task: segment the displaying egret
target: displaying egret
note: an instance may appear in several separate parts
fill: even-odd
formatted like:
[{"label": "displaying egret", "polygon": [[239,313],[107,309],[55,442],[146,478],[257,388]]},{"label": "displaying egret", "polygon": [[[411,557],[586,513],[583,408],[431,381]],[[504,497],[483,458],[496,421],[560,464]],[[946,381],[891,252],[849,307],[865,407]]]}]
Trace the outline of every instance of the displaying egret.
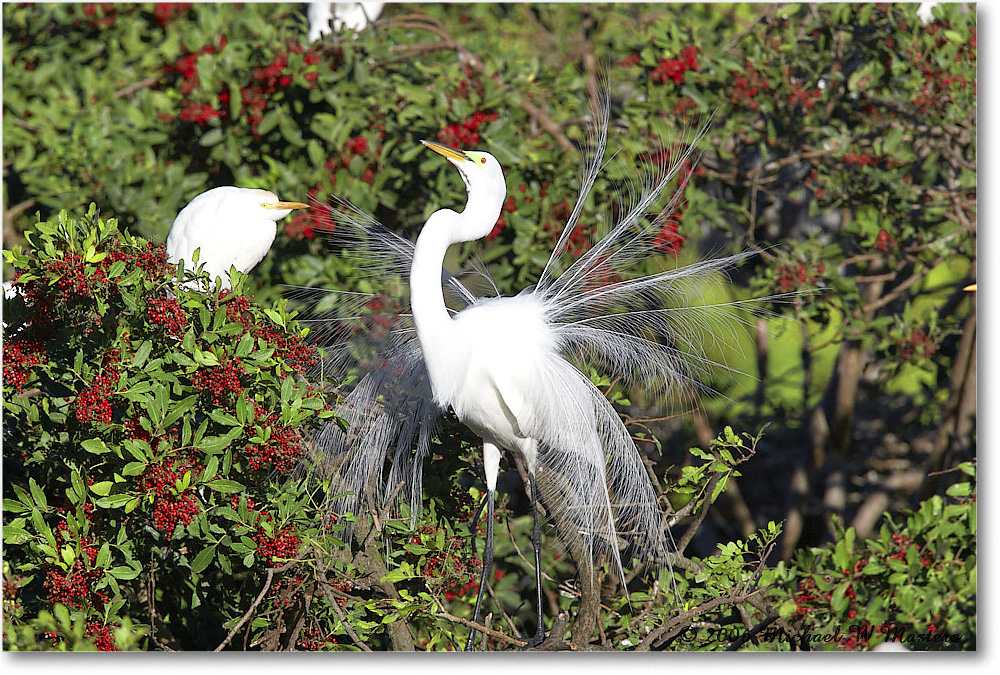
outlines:
[{"label": "displaying egret", "polygon": [[[352,376],[356,384],[335,411],[344,424],[328,424],[316,439],[321,468],[328,469],[336,512],[357,512],[360,498],[377,507],[393,495],[408,495],[414,523],[420,508],[423,467],[440,414],[449,408],[482,439],[488,507],[486,547],[473,622],[478,622],[493,554],[494,497],[503,450],[518,454],[526,465],[532,509],[538,626],[528,644],[538,644],[544,636],[541,599],[539,498],[561,531],[576,536],[587,556],[608,552],[624,587],[620,546],[629,544],[642,558],[669,564],[670,536],[657,496],[634,442],[615,409],[580,367],[591,368],[649,392],[691,396],[719,365],[706,356],[705,345],[735,340],[742,320],[736,310],[743,303],[714,301],[712,287],[721,285],[719,272],[752,255],[748,253],[637,276],[635,266],[652,255],[654,237],[673,212],[677,195],[663,208],[660,199],[685,162],[693,160],[704,129],[641,185],[602,238],[576,260],[567,260],[566,249],[603,162],[608,126],[608,103],[602,98],[585,162],[580,196],[536,284],[513,297],[478,297],[441,267],[449,246],[486,237],[496,222],[507,194],[502,169],[493,155],[423,142],[458,168],[468,192],[464,211],[438,210],[429,217],[414,244],[383,227],[372,218],[336,196],[330,209],[335,245],[374,281],[409,277],[409,313],[404,299],[340,292],[323,298],[310,323],[329,354],[323,371],[335,377]],[[474,630],[465,648],[473,647]]]},{"label": "displaying egret", "polygon": [[191,264],[195,249],[200,249],[199,260],[212,279],[220,276],[224,284],[229,283],[229,268],[234,265],[240,272],[247,273],[262,260],[271,246],[276,235],[276,223],[296,209],[307,208],[306,203],[281,201],[271,191],[224,186],[209,190],[197,196],[178,213],[171,227],[166,244],[167,257],[172,264],[182,259]]}]

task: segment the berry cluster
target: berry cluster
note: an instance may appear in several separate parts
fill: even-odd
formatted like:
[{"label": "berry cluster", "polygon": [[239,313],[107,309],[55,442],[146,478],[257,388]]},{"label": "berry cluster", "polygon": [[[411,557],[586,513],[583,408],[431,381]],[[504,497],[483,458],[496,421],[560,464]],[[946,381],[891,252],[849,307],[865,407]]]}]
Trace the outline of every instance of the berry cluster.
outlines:
[{"label": "berry cluster", "polygon": [[[893,548],[885,552],[875,551],[864,554],[850,567],[832,575],[828,574],[822,577],[824,591],[820,589],[815,578],[807,577],[801,581],[792,596],[797,608],[796,615],[807,620],[822,612],[828,611],[847,620],[858,618],[859,608],[864,611],[865,598],[858,598],[858,588],[865,594],[878,593],[878,578],[866,574],[865,570],[871,561],[884,569],[886,560],[892,559],[906,562],[910,548],[916,544],[905,535],[897,533],[891,535]],[[863,625],[852,626],[849,635],[841,639],[839,644],[849,650],[868,647],[868,637],[874,632],[867,629],[872,625],[866,620]],[[930,550],[918,548],[919,561],[923,566],[941,569],[941,565]],[[834,587],[844,587],[843,596],[847,603],[840,610],[834,609]],[[897,630],[895,623],[878,626],[878,633],[887,634]],[[926,630],[932,633],[941,629],[937,624],[941,617],[935,615]]]},{"label": "berry cluster", "polygon": [[168,536],[172,535],[178,523],[186,525],[201,511],[200,504],[193,492],[189,491],[177,494],[177,484],[187,471],[199,471],[201,467],[193,466],[175,466],[175,459],[171,458],[161,464],[148,466],[139,482],[139,490],[154,494],[153,526],[159,531]]},{"label": "berry cluster", "polygon": [[192,7],[193,3],[155,3],[153,11],[154,18],[160,27],[164,28],[175,20],[183,15]]},{"label": "berry cluster", "polygon": [[[367,138],[363,136],[358,136],[348,140],[338,155],[328,158],[324,165],[327,172],[333,174],[342,169],[348,169],[356,157],[361,157],[365,163],[364,170],[361,177],[362,182],[373,184],[376,176],[374,161],[382,151],[384,135],[384,123],[370,125],[369,130],[373,131],[378,142],[373,151]],[[335,176],[332,181],[335,186]]]},{"label": "berry cluster", "polygon": [[[211,120],[225,116],[226,112],[222,110],[217,110],[211,105],[191,101],[189,98],[200,84],[200,79],[197,73],[197,61],[202,56],[220,53],[227,43],[226,35],[221,35],[217,45],[205,45],[196,51],[191,52],[185,48],[185,53],[173,63],[164,66],[164,73],[178,75],[182,78],[177,87],[178,92],[182,95],[182,106],[179,116],[180,120],[186,122],[194,122],[200,126],[208,124]],[[224,92],[228,99],[228,91]]]},{"label": "berry cluster", "polygon": [[822,263],[818,263],[811,266],[800,264],[782,265],[778,267],[775,273],[776,275],[778,288],[783,291],[789,291],[798,288],[808,287],[814,285],[817,278],[825,272],[825,267]]},{"label": "berry cluster", "polygon": [[83,3],[81,7],[83,13],[86,18],[83,22],[87,25],[94,28],[110,28],[114,26],[119,5],[103,2],[101,3]]},{"label": "berry cluster", "polygon": [[317,651],[331,644],[339,644],[334,634],[323,630],[317,623],[313,623],[312,625],[304,628],[299,634],[299,638],[295,646],[296,649],[302,651]]},{"label": "berry cluster", "polygon": [[254,318],[250,313],[250,299],[243,295],[233,296],[227,293],[220,296],[226,303],[226,313],[228,320],[240,324],[243,328],[245,333],[250,333],[256,339],[263,340],[275,349],[275,356],[282,359],[292,369],[301,371],[318,363],[318,352],[316,347],[307,343],[299,337],[286,335],[278,332],[268,325],[261,325],[256,323]]},{"label": "berry cluster", "polygon": [[[255,138],[259,138],[258,128],[262,122],[270,99],[278,92],[288,87],[292,82],[295,74],[300,73],[311,89],[317,86],[318,71],[315,67],[321,62],[321,56],[318,50],[308,49],[289,39],[286,44],[289,49],[275,55],[267,65],[252,69],[248,84],[240,88],[242,107],[239,113],[245,117]],[[219,54],[227,45],[226,35],[221,35],[215,44],[206,45],[193,52],[189,51],[174,62],[163,67],[166,73],[181,76],[176,89],[182,96],[181,109],[177,117],[183,122],[193,122],[199,126],[204,126],[216,119],[225,119],[229,117],[230,91],[227,87],[217,92],[214,103],[198,102],[191,98],[201,83],[197,73],[197,61],[200,56]],[[302,54],[301,65],[296,69],[289,68],[291,54]],[[170,124],[174,121],[174,116],[161,113],[160,118]],[[335,58],[330,67],[335,68],[338,62]]]},{"label": "berry cluster", "polygon": [[[679,255],[686,238],[679,233],[679,226],[683,219],[685,200],[685,192],[692,176],[704,176],[704,170],[700,165],[695,167],[690,159],[685,159],[678,169],[678,187],[674,203],[669,213],[664,219],[653,241],[653,246],[657,251],[675,256]],[[662,150],[646,160],[658,166],[669,164],[671,153],[667,150]]]},{"label": "berry cluster", "polygon": [[226,35],[221,35],[218,45],[207,45],[193,52],[184,47],[184,54],[173,63],[169,63],[163,67],[164,73],[180,75],[182,79],[177,86],[177,91],[183,96],[190,96],[202,81],[198,76],[198,58],[207,54],[217,54],[226,48]]},{"label": "berry cluster", "polygon": [[17,391],[22,391],[25,384],[31,378],[34,368],[47,360],[47,352],[38,340],[31,338],[18,338],[4,340],[2,347],[3,363],[2,368],[4,385],[13,387]]},{"label": "berry cluster", "polygon": [[[332,230],[334,224],[323,210],[311,208],[298,211],[294,216],[285,220],[284,232],[287,237],[297,241],[314,238],[316,231]],[[316,199],[319,193],[319,188],[310,188],[308,192],[309,199]],[[335,177],[331,176],[331,181],[335,182]]]},{"label": "berry cluster", "polygon": [[697,59],[700,49],[693,45],[682,48],[678,57],[671,59],[662,59],[650,73],[650,78],[653,82],[664,83],[671,81],[678,86],[683,84],[685,73],[689,71],[695,72],[700,69]]},{"label": "berry cluster", "polygon": [[290,526],[268,536],[262,529],[252,536],[257,546],[257,553],[261,561],[268,567],[276,566],[277,560],[293,558],[297,553],[301,542]]},{"label": "berry cluster", "polygon": [[503,213],[514,213],[517,209],[517,204],[516,199],[512,196],[508,196],[504,204],[501,209],[501,213],[496,223],[490,233],[487,234],[485,238],[487,241],[498,237],[506,226],[506,222]]},{"label": "berry cluster", "polygon": [[679,97],[675,103],[672,111],[672,115],[682,122],[690,124],[696,119],[693,113],[697,106],[696,102],[692,99],[688,97]]},{"label": "berry cluster", "polygon": [[150,301],[147,312],[148,319],[151,324],[162,327],[166,334],[175,337],[180,337],[190,321],[186,313],[175,298],[158,298]]},{"label": "berry cluster", "polygon": [[619,62],[619,66],[624,67],[631,67],[639,65],[641,59],[639,53],[634,53]]},{"label": "berry cluster", "polygon": [[68,571],[52,565],[47,568],[43,586],[47,591],[46,600],[52,604],[60,603],[72,608],[80,609],[88,606],[101,608],[111,600],[108,595],[93,588],[93,585],[103,577],[103,570],[92,567],[99,551],[81,536],[80,542],[85,557],[77,557]]},{"label": "berry cluster", "polygon": [[[265,509],[256,511],[254,499],[245,496],[247,510],[250,516],[251,524],[256,530],[251,537],[257,545],[257,551],[260,558],[267,566],[274,566],[276,559],[284,559],[293,558],[298,551],[301,541],[290,526],[276,530],[272,528],[270,535],[261,522],[273,523],[273,516]],[[238,510],[241,496],[235,495],[230,498],[230,505],[234,510]],[[275,595],[283,584],[279,583],[273,586],[271,595]],[[285,585],[289,582],[303,582],[301,578],[297,577],[291,580],[286,580]]]},{"label": "berry cluster", "polygon": [[496,112],[476,112],[460,122],[449,125],[437,133],[437,141],[445,145],[459,148],[478,145],[480,140],[479,129],[483,124],[499,119]]},{"label": "berry cluster", "polygon": [[[955,103],[952,94],[957,90],[963,89],[969,84],[963,75],[949,75],[943,67],[941,58],[930,50],[926,53],[910,48],[905,51],[911,68],[922,71],[924,82],[920,91],[914,95],[913,102],[921,114],[932,112],[942,113]],[[977,36],[975,28],[971,28],[971,34],[955,56],[955,61],[966,60],[973,63],[977,60]],[[935,36],[935,47],[940,48],[948,42],[948,38],[943,34],[951,28],[948,24],[939,20],[925,26],[925,30],[928,35]]]},{"label": "berry cluster", "polygon": [[[367,301],[364,305],[366,309],[371,310],[372,314],[365,314],[361,319],[369,334],[377,339],[381,339],[390,331],[401,308],[398,302],[384,295],[379,295]],[[354,333],[360,333],[360,327],[354,326]],[[382,311],[389,307],[388,311]]]},{"label": "berry cluster", "polygon": [[676,256],[679,255],[681,247],[686,239],[679,232],[679,225],[683,216],[683,212],[678,204],[666,219],[655,237],[653,241],[653,247],[660,252]]},{"label": "berry cluster", "polygon": [[87,621],[84,635],[92,639],[98,651],[118,651],[113,632],[113,626],[106,624],[100,619],[92,619]]},{"label": "berry cluster", "polygon": [[147,275],[155,280],[170,279],[174,274],[174,267],[168,260],[165,244],[155,245],[148,241],[143,248],[136,247],[124,248],[120,240],[112,239],[105,248],[106,258],[98,264],[104,271],[114,263],[120,261],[124,262],[127,269],[139,268],[143,270]]},{"label": "berry cluster", "polygon": [[[250,82],[240,90],[244,113],[255,138],[259,138],[258,128],[262,121],[268,102],[272,96],[292,83],[294,73],[287,71],[290,53],[304,54],[302,61],[304,68],[303,77],[309,84],[310,88],[315,88],[318,71],[309,67],[318,64],[321,60],[318,50],[308,50],[290,39],[287,43],[289,51],[278,53],[267,66],[253,69]],[[227,104],[229,92],[225,92]]]},{"label": "berry cluster", "polygon": [[864,152],[860,154],[854,151],[849,151],[844,158],[845,165],[850,166],[854,165],[861,166],[875,166],[877,163],[877,158],[871,153]]},{"label": "berry cluster", "polygon": [[112,419],[111,397],[117,392],[117,387],[120,374],[116,368],[109,368],[100,372],[91,384],[77,396],[74,407],[76,417],[82,423],[110,423]]},{"label": "berry cluster", "polygon": [[880,230],[877,235],[875,241],[872,246],[873,249],[884,253],[888,252],[890,248],[895,247],[895,239],[884,230]]},{"label": "berry cluster", "polygon": [[88,273],[83,257],[77,251],[66,251],[63,257],[50,259],[45,262],[46,273],[57,278],[55,286],[55,298],[59,303],[64,304],[76,298],[90,298],[96,296],[100,286],[105,286],[107,282],[106,276],[103,269],[99,268]]},{"label": "berry cluster", "polygon": [[433,550],[440,528],[425,523],[411,537],[410,542],[432,548],[433,552],[424,555],[422,573],[429,584],[440,587],[446,599],[450,601],[463,596],[476,587],[482,570],[482,562],[478,556],[466,554],[463,550],[466,542],[457,536],[446,537],[444,549]]},{"label": "berry cluster", "polygon": [[922,330],[917,330],[897,341],[897,346],[899,357],[905,361],[910,361],[915,359],[925,359],[931,357],[937,350],[937,346],[929,336]]},{"label": "berry cluster", "polygon": [[219,365],[200,369],[192,376],[192,385],[197,389],[208,394],[213,404],[218,407],[222,406],[224,402],[228,402],[243,392],[245,388],[241,378],[247,375],[239,357],[227,357]]},{"label": "berry cluster", "polygon": [[805,88],[802,84],[792,79],[790,86],[792,91],[789,97],[789,104],[793,106],[800,105],[804,111],[809,111],[813,109],[820,98],[822,94],[822,90],[818,88],[810,89]]},{"label": "berry cluster", "polygon": [[735,78],[733,90],[730,94],[730,100],[735,104],[745,104],[753,110],[757,110],[758,104],[756,97],[761,93],[766,94],[770,93],[770,87],[768,79],[757,70],[750,61],[744,63],[743,73]]},{"label": "berry cluster", "polygon": [[107,298],[117,295],[117,288],[108,278],[109,269],[114,263],[122,261],[127,269],[140,268],[154,279],[167,279],[173,274],[173,267],[168,263],[164,245],[155,246],[148,242],[144,248],[124,247],[119,239],[113,239],[101,246],[103,256],[98,262],[86,262],[81,254],[73,250],[65,251],[62,256],[46,260],[43,264],[45,275],[56,281],[53,285],[35,284],[23,293],[27,304],[37,306],[39,312],[50,314],[52,303],[65,304],[79,302],[90,306],[95,298]]},{"label": "berry cluster", "polygon": [[253,402],[256,418],[254,424],[257,438],[266,439],[260,442],[250,443],[244,448],[249,466],[253,471],[264,469],[285,473],[297,463],[303,452],[301,438],[294,428],[280,423],[278,414],[265,408],[257,402]]}]

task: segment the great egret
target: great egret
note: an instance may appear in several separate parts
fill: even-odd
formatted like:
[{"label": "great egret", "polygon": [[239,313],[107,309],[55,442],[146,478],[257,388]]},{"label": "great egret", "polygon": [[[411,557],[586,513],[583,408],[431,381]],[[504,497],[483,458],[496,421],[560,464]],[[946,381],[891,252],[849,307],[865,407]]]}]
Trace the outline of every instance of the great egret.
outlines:
[{"label": "great egret", "polygon": [[262,260],[273,243],[276,233],[276,223],[296,209],[307,208],[306,203],[281,201],[269,190],[222,186],[207,191],[197,196],[177,214],[165,243],[169,261],[175,263],[181,260],[191,263],[195,249],[200,249],[199,260],[212,279],[220,276],[224,283],[229,283],[229,270],[231,266],[246,274]]},{"label": "great egret", "polygon": [[[538,628],[528,644],[538,644],[544,636],[541,599],[539,496],[560,530],[578,537],[586,556],[608,551],[624,587],[619,540],[632,545],[642,557],[669,565],[670,535],[639,452],[615,409],[578,366],[592,367],[627,384],[639,385],[652,394],[693,395],[718,365],[705,354],[705,345],[736,339],[741,301],[718,303],[710,289],[721,284],[719,272],[748,257],[750,252],[638,276],[635,265],[651,256],[656,235],[671,216],[677,195],[660,209],[660,197],[685,163],[692,160],[705,129],[639,186],[604,236],[575,261],[564,255],[603,162],[608,123],[608,101],[600,99],[579,198],[537,283],[513,297],[478,297],[441,267],[448,246],[485,237],[497,221],[506,193],[502,169],[492,154],[463,151],[424,140],[425,146],[449,160],[459,171],[469,193],[464,211],[440,210],[430,215],[414,245],[336,195],[330,213],[334,243],[372,283],[387,283],[385,296],[343,292],[322,296],[312,314],[313,337],[326,346],[325,373],[357,382],[335,411],[345,426],[329,423],[315,439],[321,467],[330,471],[336,513],[356,512],[362,497],[378,508],[378,496],[408,495],[414,523],[420,508],[423,466],[439,415],[448,408],[482,438],[488,504],[487,539],[474,622],[478,620],[493,554],[494,496],[503,449],[521,455],[527,468],[534,523],[533,534]],[[409,271],[409,313],[404,298],[390,299],[392,279],[404,279]],[[302,289],[302,296],[315,300],[314,289]],[[475,631],[471,632],[466,647],[472,648]],[[747,301],[753,308],[765,299]]]},{"label": "great egret", "polygon": [[307,9],[307,16],[309,24],[308,38],[312,43],[333,32],[339,33],[343,27],[354,32],[360,32],[376,20],[383,10],[385,2],[351,2],[347,3],[309,2]]}]

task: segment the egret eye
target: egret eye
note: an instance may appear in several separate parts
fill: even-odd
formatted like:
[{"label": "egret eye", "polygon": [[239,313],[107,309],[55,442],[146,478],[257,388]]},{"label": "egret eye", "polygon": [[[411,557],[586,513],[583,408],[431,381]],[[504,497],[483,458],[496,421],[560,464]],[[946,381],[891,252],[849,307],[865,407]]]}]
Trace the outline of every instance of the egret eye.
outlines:
[{"label": "egret eye", "polygon": [[261,203],[260,206],[265,209],[268,208],[268,204],[266,203]]},{"label": "egret eye", "polygon": [[487,160],[485,159],[487,158],[483,157],[480,160],[481,164],[485,164]]}]

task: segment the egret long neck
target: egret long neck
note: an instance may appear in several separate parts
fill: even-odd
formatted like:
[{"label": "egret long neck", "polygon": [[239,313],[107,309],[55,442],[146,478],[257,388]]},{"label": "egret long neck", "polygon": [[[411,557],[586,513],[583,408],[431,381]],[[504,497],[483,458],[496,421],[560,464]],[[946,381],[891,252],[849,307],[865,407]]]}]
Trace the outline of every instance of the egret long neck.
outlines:
[{"label": "egret long neck", "polygon": [[[435,381],[440,381],[438,377],[444,364],[438,361],[448,353],[446,346],[452,342],[453,321],[445,304],[442,283],[443,262],[447,249],[453,242],[446,212],[436,212],[426,223],[416,242],[410,276],[410,302],[417,333],[436,397],[438,393]],[[449,212],[451,216],[458,217],[455,213]]]}]

